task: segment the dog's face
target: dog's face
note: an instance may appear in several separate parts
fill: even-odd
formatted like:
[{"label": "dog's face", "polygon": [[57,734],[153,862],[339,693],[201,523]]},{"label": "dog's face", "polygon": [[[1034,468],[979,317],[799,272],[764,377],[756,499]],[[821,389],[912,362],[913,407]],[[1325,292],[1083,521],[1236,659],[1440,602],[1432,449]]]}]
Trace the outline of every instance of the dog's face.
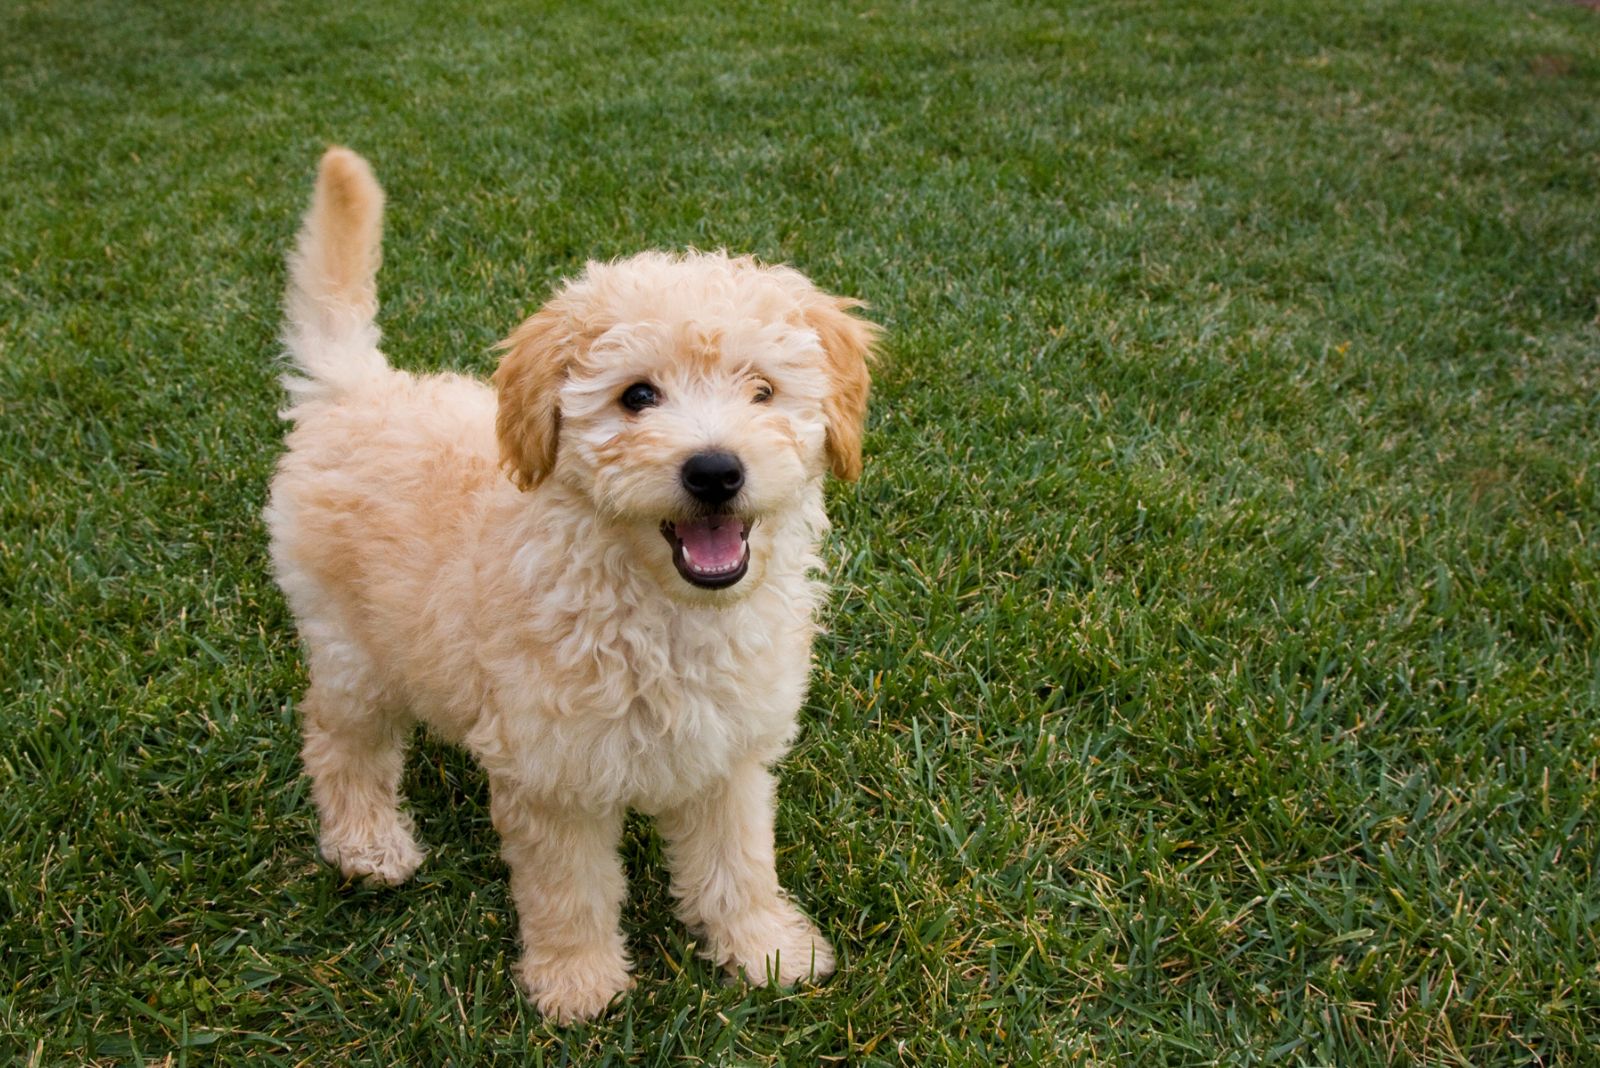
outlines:
[{"label": "dog's face", "polygon": [[599,518],[625,538],[632,560],[677,596],[697,600],[737,598],[761,583],[768,560],[771,532],[830,470],[842,478],[857,478],[868,383],[866,362],[877,328],[849,314],[855,302],[824,295],[796,272],[717,254],[646,254],[619,263],[591,266],[509,337],[495,380],[499,392],[498,431],[503,457],[519,486],[528,490],[550,477],[587,498]]}]

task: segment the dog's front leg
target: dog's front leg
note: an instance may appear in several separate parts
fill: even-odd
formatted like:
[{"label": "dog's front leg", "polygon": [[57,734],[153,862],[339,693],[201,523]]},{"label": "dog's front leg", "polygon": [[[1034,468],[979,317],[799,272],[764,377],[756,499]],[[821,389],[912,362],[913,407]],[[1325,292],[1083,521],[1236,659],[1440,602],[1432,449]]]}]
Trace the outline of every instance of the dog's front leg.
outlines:
[{"label": "dog's front leg", "polygon": [[541,803],[512,785],[491,779],[491,815],[502,840],[523,948],[518,974],[529,996],[541,1012],[561,1024],[595,1017],[618,995],[634,985],[618,924],[626,884],[617,851],[623,815],[621,810],[596,815]]},{"label": "dog's front leg", "polygon": [[726,780],[686,804],[661,813],[658,819],[672,873],[672,888],[683,922],[706,939],[703,955],[760,986],[774,980],[786,986],[802,978],[827,976],[834,968],[833,950],[811,921],[791,903],[780,888],[774,868],[774,780],[768,769],[751,761],[736,768]]}]

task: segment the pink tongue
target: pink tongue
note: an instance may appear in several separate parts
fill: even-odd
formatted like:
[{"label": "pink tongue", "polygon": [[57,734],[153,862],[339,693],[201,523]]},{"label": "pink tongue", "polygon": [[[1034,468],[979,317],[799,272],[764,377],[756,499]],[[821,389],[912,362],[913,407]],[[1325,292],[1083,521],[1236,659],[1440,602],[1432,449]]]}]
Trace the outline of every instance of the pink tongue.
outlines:
[{"label": "pink tongue", "polygon": [[685,561],[689,566],[698,571],[730,569],[742,561],[744,553],[744,523],[737,518],[726,516],[717,516],[690,522],[680,522],[675,525],[675,532],[682,544]]}]

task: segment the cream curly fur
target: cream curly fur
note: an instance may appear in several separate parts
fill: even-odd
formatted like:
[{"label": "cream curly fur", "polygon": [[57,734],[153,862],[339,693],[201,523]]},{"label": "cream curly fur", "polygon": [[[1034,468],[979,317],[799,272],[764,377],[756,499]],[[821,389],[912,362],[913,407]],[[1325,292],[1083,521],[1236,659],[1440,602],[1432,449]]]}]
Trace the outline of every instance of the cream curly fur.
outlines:
[{"label": "cream curly fur", "polygon": [[[375,287],[383,195],[363,159],[338,147],[327,152],[291,267],[286,307],[291,429],[266,512],[274,570],[298,621],[312,680],[302,703],[305,763],[321,819],[321,852],[347,876],[399,884],[424,860],[398,793],[406,746],[417,721],[471,751],[486,771],[524,944],[519,977],[541,1011],[563,1022],[593,1016],[633,983],[617,917],[626,887],[615,849],[628,807],[656,816],[682,917],[700,936],[705,955],[757,983],[826,976],[835,964],[831,947],[778,886],[773,855],[774,763],[789,746],[806,685],[820,586],[816,581],[826,473],[858,474],[873,328],[795,272],[721,254],[647,255],[590,267],[509,337],[494,386],[456,375],[415,376],[391,369],[377,348]],[[677,568],[662,522],[691,522],[695,510],[679,479],[685,458],[712,447],[740,457],[746,484],[729,506],[748,526],[749,570],[735,586],[717,591],[692,585]],[[644,380],[660,391],[660,404],[637,413],[618,402],[630,385]]]}]

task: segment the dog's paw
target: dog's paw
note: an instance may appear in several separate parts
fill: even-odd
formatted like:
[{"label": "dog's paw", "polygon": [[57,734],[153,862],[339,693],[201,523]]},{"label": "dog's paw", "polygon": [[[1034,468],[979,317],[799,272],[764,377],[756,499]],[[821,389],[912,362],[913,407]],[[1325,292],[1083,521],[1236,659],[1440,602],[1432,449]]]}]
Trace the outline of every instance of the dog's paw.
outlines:
[{"label": "dog's paw", "polygon": [[634,980],[628,972],[625,957],[613,954],[597,954],[583,957],[560,957],[533,962],[526,959],[519,965],[519,976],[528,997],[543,1015],[560,1026],[591,1019],[599,1015],[620,995],[633,988]]},{"label": "dog's paw", "polygon": [[812,922],[786,901],[758,915],[724,929],[718,942],[723,965],[732,976],[741,976],[754,985],[763,986],[773,983],[786,988],[802,980],[819,981],[832,973],[835,966],[834,950]]},{"label": "dog's paw", "polygon": [[321,842],[321,853],[327,861],[338,868],[346,879],[363,881],[369,885],[395,886],[403,883],[413,875],[425,858],[425,852],[416,842],[408,827],[398,819],[382,831],[357,840],[335,839],[325,834]]}]

